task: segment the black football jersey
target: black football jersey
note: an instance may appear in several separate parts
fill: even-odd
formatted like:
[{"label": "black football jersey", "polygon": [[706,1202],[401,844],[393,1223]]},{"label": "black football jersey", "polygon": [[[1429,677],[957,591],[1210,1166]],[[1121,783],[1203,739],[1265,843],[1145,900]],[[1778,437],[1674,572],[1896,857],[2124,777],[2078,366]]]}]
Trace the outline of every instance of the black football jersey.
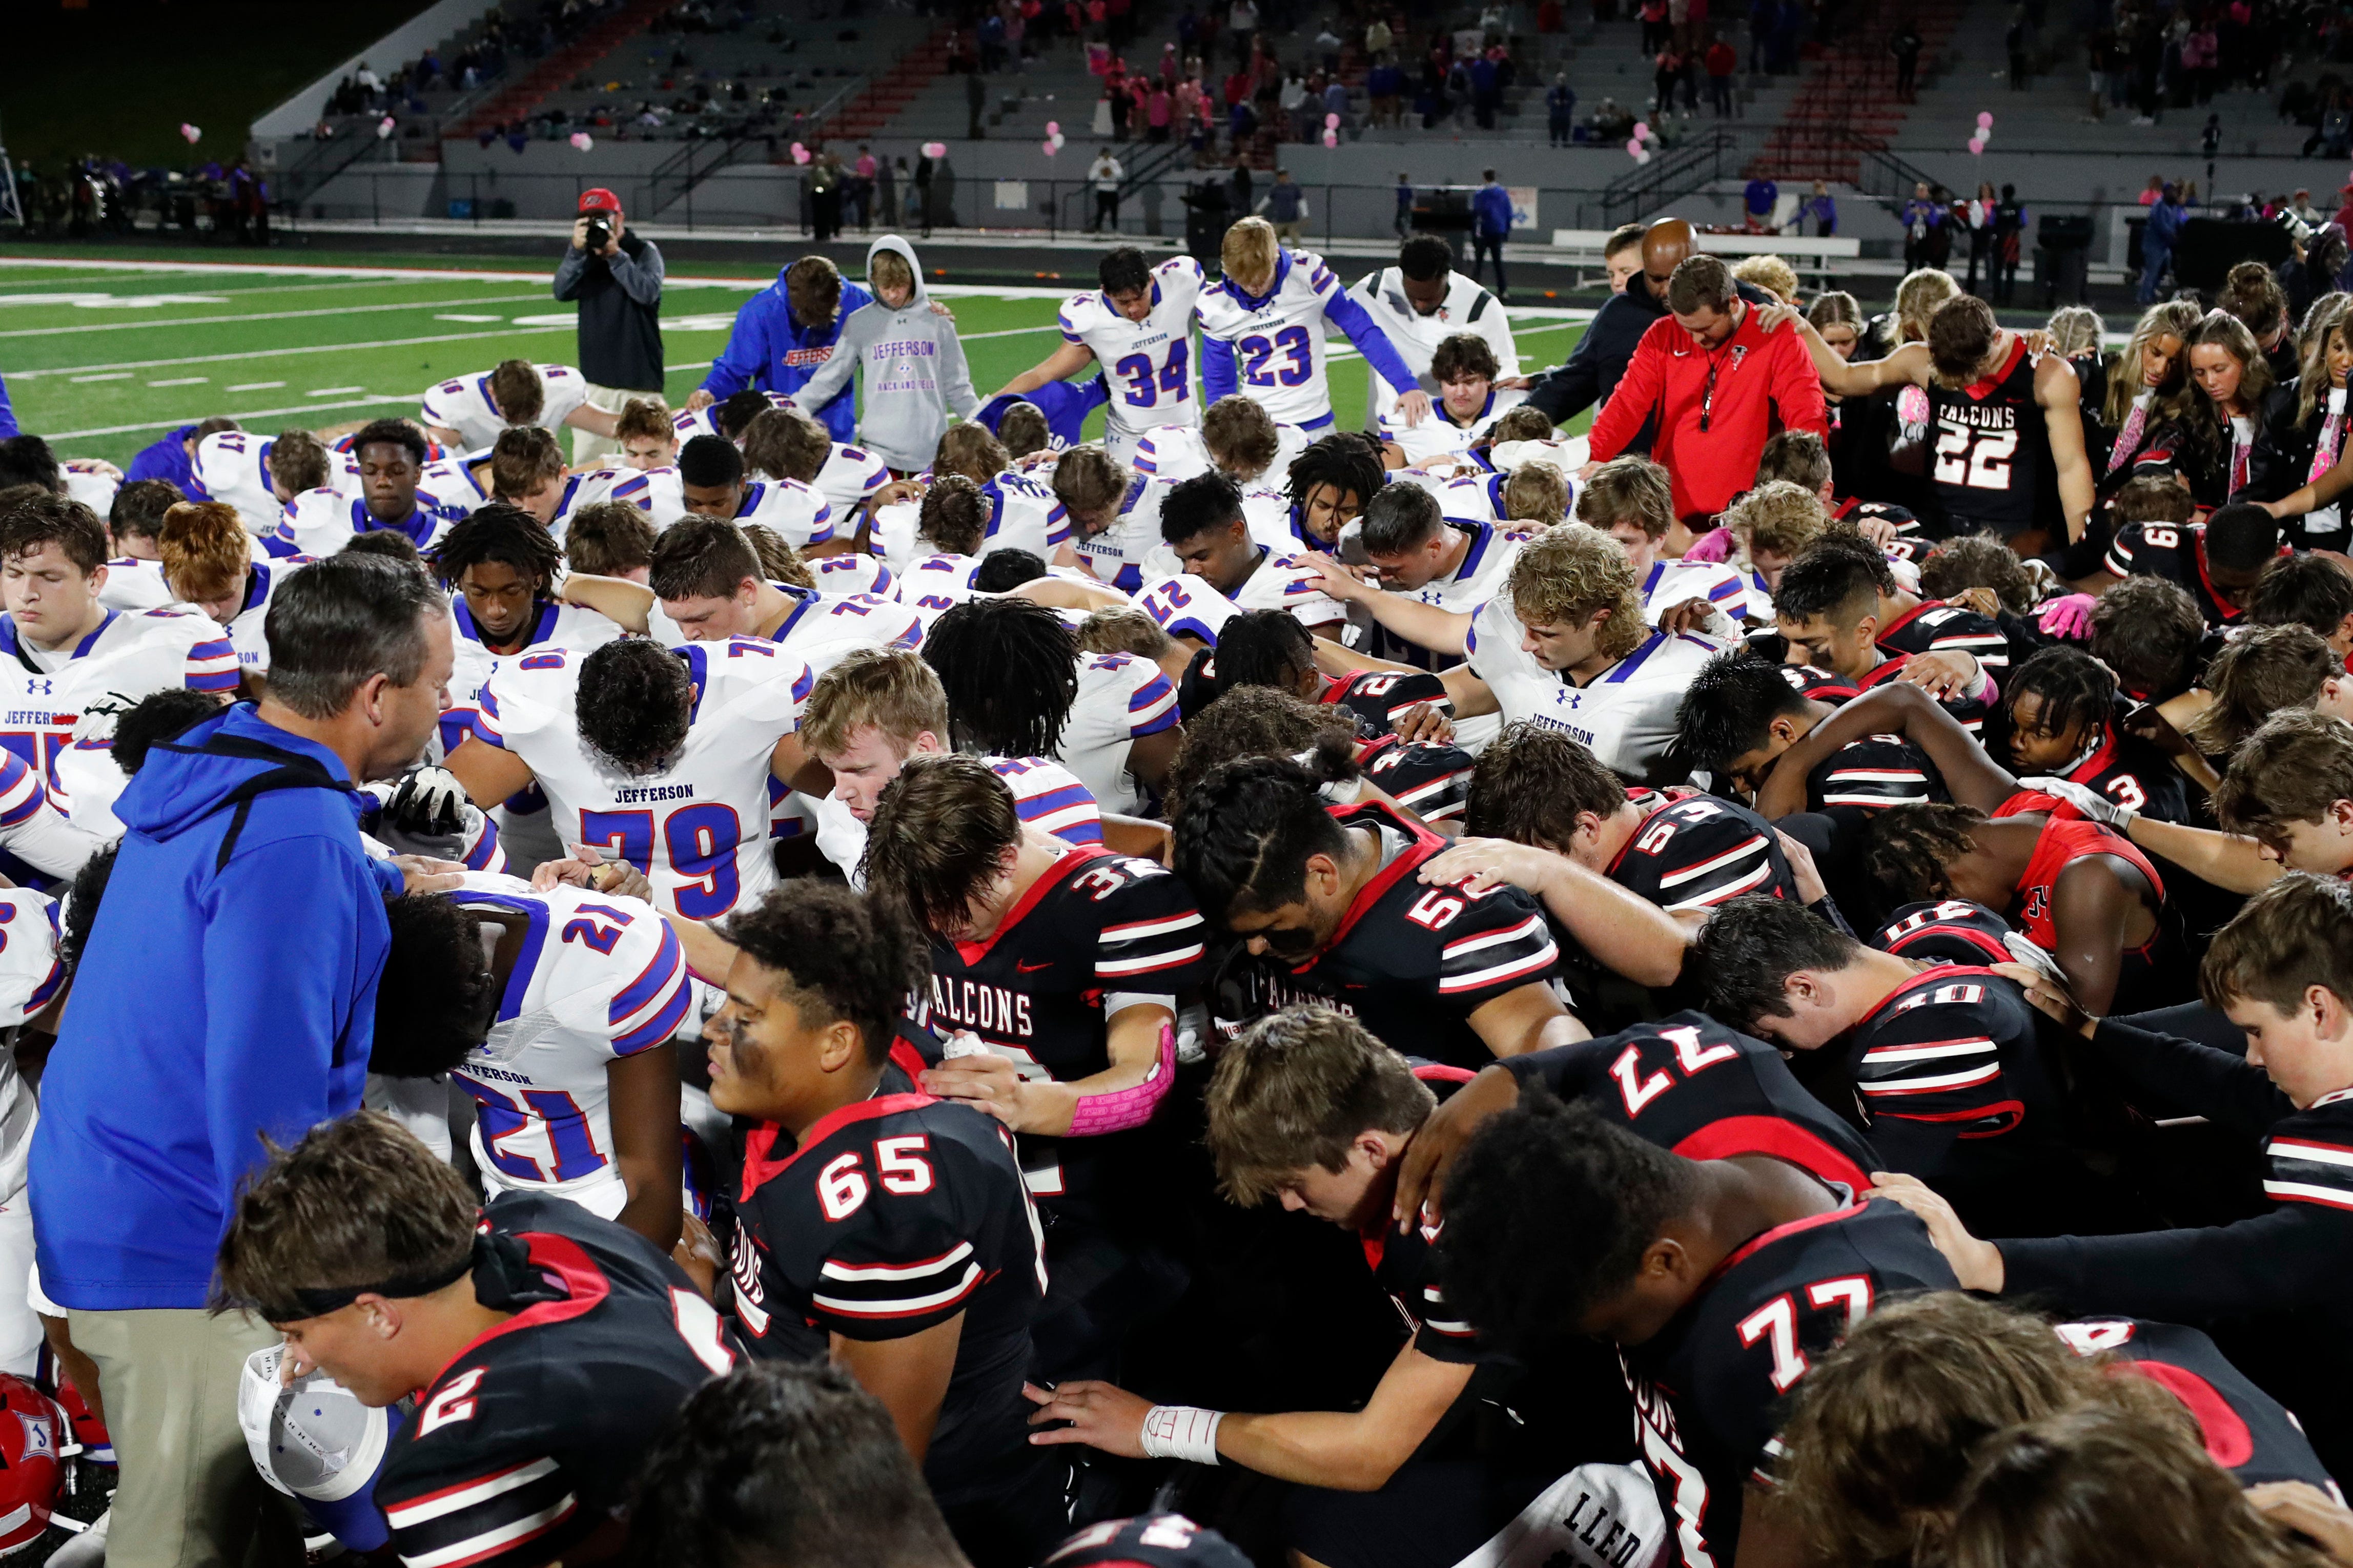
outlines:
[{"label": "black football jersey", "polygon": [[[1873,1148],[1887,1169],[1911,1173],[1936,1186],[1968,1217],[1988,1203],[2019,1197],[2018,1186],[2043,1173],[2045,1159],[2063,1144],[2066,1129],[2061,1079],[2038,1040],[2038,1016],[2016,984],[1982,967],[1947,965],[1926,969],[1888,996],[1853,1029],[1847,1060]],[[2025,1234],[2019,1229],[1978,1234]]]},{"label": "black football jersey", "polygon": [[[931,942],[928,1024],[942,1038],[965,1029],[1013,1061],[1025,1077],[1071,1082],[1104,1071],[1109,1065],[1105,1038],[1105,998],[1115,993],[1168,994],[1198,986],[1208,979],[1205,922],[1187,885],[1158,864],[1082,847],[1071,849],[1027,892],[986,941]],[[1052,1205],[1086,1197],[1097,1139],[1060,1139],[1025,1134],[1018,1142],[1031,1192]]]},{"label": "black football jersey", "polygon": [[1404,742],[1393,731],[1359,742],[1355,759],[1369,782],[1425,821],[1460,821],[1477,760],[1463,749],[1450,743]]},{"label": "black football jersey", "polygon": [[1903,506],[1849,496],[1831,509],[1831,519],[1858,525],[1866,521],[1883,521],[1894,526],[1898,536],[1895,545],[1885,547],[1891,559],[1915,561],[1924,558],[1933,546],[1921,519]]},{"label": "black football jersey", "polygon": [[1345,707],[1377,733],[1389,731],[1408,710],[1422,704],[1435,704],[1440,710],[1451,712],[1451,701],[1441,679],[1431,673],[1366,670],[1342,678],[1326,678],[1316,701]]},{"label": "black football jersey", "polygon": [[944,1503],[981,1496],[1025,1447],[1029,1406],[1019,1391],[1031,1352],[1030,1322],[1046,1288],[1042,1237],[1008,1131],[972,1106],[913,1093],[883,1093],[827,1114],[795,1146],[770,1123],[747,1139],[733,1261],[736,1317],[754,1354],[765,1359],[820,1361],[834,1332],[859,1342],[904,1338],[963,1315],[955,1363],[924,1467],[927,1480]]},{"label": "black football jersey", "polygon": [[1867,1186],[1875,1158],[1859,1133],[1799,1083],[1778,1049],[1693,1010],[1604,1037],[1505,1059],[1504,1066],[1520,1082],[1542,1081],[1560,1099],[1580,1099],[1632,1132],[1681,1156],[1699,1160],[1766,1153],[1797,1164],[1823,1180],[1860,1191]]},{"label": "black football jersey", "polygon": [[1812,1361],[1879,1304],[1907,1292],[1957,1289],[1957,1280],[1919,1221],[1891,1201],[1872,1199],[1781,1226],[1753,1237],[1719,1265],[1706,1289],[1648,1343],[1621,1350],[1621,1364],[1636,1406],[1638,1439],[1684,1568],[1725,1568],[1736,1561],[1745,1489],[1751,1481],[1768,1482],[1770,1448],[1788,1415],[1788,1400]]},{"label": "black football jersey", "polygon": [[645,1455],[667,1417],[698,1384],[729,1371],[741,1358],[737,1342],[716,1310],[676,1263],[640,1237],[566,1200],[542,1194],[508,1194],[485,1207],[473,1281],[480,1302],[514,1314],[467,1346],[420,1395],[415,1419],[394,1437],[374,1494],[390,1526],[392,1544],[406,1563],[533,1565],[563,1556],[626,1504]]},{"label": "black football jersey", "polygon": [[1102,1521],[1078,1531],[1045,1558],[1043,1568],[1250,1568],[1250,1558],[1216,1531],[1201,1528],[1181,1514],[1158,1514]]},{"label": "black football jersey", "polygon": [[2191,595],[2210,628],[2224,628],[2239,625],[2244,611],[2227,603],[2215,588],[2209,574],[2203,545],[2204,524],[2128,523],[2116,529],[2104,561],[2105,571],[2118,579],[2136,574],[2156,575],[2179,584]]},{"label": "black football jersey", "polygon": [[1762,892],[1786,899],[1797,898],[1794,877],[1774,828],[1746,807],[1714,795],[1695,795],[1674,801],[1640,791],[1633,797],[1647,812],[1640,826],[1608,868],[1608,878],[1672,912],[1707,910],[1742,894]]},{"label": "black football jersey", "polygon": [[1943,964],[1978,967],[2020,962],[2005,942],[2012,928],[1999,913],[1969,900],[1948,899],[1902,905],[1867,940],[1866,945],[1897,956]]},{"label": "black football jersey", "polygon": [[1272,1005],[1314,999],[1351,1013],[1392,1048],[1460,1067],[1482,1067],[1493,1056],[1467,1020],[1479,1006],[1528,984],[1551,982],[1560,964],[1559,952],[1543,910],[1529,894],[1504,885],[1474,896],[1459,886],[1428,887],[1417,878],[1420,866],[1447,847],[1448,841],[1376,802],[1334,809],[1332,815],[1345,826],[1379,831],[1386,865],[1361,890],[1326,946],[1290,970]]},{"label": "black football jersey", "polygon": [[2104,725],[2099,744],[2062,776],[2094,790],[2156,820],[2180,823],[2191,821],[2182,776],[2157,749],[2129,733],[2121,733],[2112,721]]},{"label": "black football jersey", "polygon": [[1925,752],[1900,735],[1862,736],[1825,758],[1809,773],[1807,784],[1808,808],[1817,812],[1844,805],[1873,812],[1908,803],[1948,800],[1942,778]]},{"label": "black football jersey", "polygon": [[1890,656],[1957,651],[1971,654],[1988,670],[1999,671],[2009,668],[2010,641],[1996,622],[1966,606],[1926,601],[1879,629],[1875,646]]},{"label": "black football jersey", "polygon": [[1785,681],[1802,695],[1834,704],[1841,704],[1856,696],[1859,688],[1844,677],[1807,665],[1780,662],[1778,667]]},{"label": "black football jersey", "polygon": [[1945,514],[1944,532],[1948,536],[1987,531],[2003,537],[2060,521],[2055,474],[2045,416],[2033,396],[2036,359],[2021,338],[2014,338],[2010,357],[1991,376],[1956,391],[1933,383],[1927,389],[1933,443],[1928,474]]},{"label": "black football jersey", "polygon": [[2295,1416],[2235,1367],[2203,1331],[2186,1326],[2122,1317],[2055,1324],[2060,1339],[2079,1356],[2110,1355],[2114,1373],[2146,1377],[2179,1397],[2196,1419],[2209,1456],[2248,1487],[2273,1481],[2301,1480],[2334,1494],[2334,1483]]}]

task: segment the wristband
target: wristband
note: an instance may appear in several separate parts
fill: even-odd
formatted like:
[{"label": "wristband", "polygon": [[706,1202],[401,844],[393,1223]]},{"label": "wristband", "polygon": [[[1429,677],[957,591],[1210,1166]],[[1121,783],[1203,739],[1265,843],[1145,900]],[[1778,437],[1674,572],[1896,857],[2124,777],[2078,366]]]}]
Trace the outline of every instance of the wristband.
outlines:
[{"label": "wristband", "polygon": [[1145,1413],[1139,1439],[1146,1458],[1171,1458],[1215,1467],[1219,1462],[1215,1436],[1224,1413],[1196,1407],[1174,1405],[1154,1405]]}]

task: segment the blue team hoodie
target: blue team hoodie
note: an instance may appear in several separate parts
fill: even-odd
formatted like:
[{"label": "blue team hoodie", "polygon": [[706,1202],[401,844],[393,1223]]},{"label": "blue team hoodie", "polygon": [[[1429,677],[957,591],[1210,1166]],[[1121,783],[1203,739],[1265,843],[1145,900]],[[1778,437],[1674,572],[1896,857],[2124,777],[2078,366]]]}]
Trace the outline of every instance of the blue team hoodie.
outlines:
[{"label": "blue team hoodie", "polygon": [[28,1176],[43,1289],[64,1306],[89,1310],[203,1307],[237,1184],[266,1158],[260,1133],[287,1143],[315,1123],[358,1108],[372,1040],[376,985],[389,942],[384,898],[398,889],[398,870],[363,853],[346,770],[327,749],[262,721],[251,705],[239,705],[152,751],[114,806],[127,831],[45,1073]]},{"label": "blue team hoodie", "polygon": [[[791,395],[824,367],[849,316],[873,300],[869,289],[845,279],[835,320],[819,329],[803,328],[792,318],[782,269],[775,283],[744,303],[738,311],[726,345],[715,360],[702,387],[720,401],[749,386]],[[835,441],[851,441],[857,416],[854,382],[822,408],[807,410],[828,427]]]}]

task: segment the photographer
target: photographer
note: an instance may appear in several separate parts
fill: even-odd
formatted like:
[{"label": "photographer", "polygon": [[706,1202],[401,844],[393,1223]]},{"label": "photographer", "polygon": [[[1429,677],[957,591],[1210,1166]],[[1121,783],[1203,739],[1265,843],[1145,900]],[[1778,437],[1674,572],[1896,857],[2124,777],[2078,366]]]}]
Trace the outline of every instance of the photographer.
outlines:
[{"label": "photographer", "polygon": [[[569,247],[553,280],[555,300],[578,302],[578,365],[588,384],[589,404],[617,413],[630,397],[662,394],[664,375],[659,310],[665,265],[656,245],[627,230],[620,201],[611,190],[595,187],[582,194]],[[616,440],[575,429],[573,464],[580,467],[619,450]]]}]

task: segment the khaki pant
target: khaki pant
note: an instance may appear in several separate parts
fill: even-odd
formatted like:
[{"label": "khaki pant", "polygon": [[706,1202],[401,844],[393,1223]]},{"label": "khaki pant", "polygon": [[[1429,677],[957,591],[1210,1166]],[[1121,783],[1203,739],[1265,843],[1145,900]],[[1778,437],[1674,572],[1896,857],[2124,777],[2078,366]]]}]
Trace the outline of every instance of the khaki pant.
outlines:
[{"label": "khaki pant", "polygon": [[1294,220],[1288,222],[1279,222],[1272,225],[1279,240],[1287,245],[1296,246],[1303,237],[1303,220]]},{"label": "khaki pant", "polygon": [[[575,468],[594,467],[603,458],[617,456],[622,449],[618,441],[584,429],[575,428],[570,431],[573,444],[572,466]],[[590,405],[617,414],[632,399],[659,398],[662,395],[638,390],[612,388],[586,384],[586,401]]]},{"label": "khaki pant", "polygon": [[237,1311],[214,1317],[196,1310],[72,1310],[68,1314],[73,1341],[98,1366],[107,1424],[119,1459],[121,1485],[114,1498],[107,1555],[110,1568],[231,1568],[245,1562],[257,1535],[268,1529],[274,1549],[261,1552],[257,1561],[280,1562],[289,1542],[300,1563],[300,1539],[252,1464],[237,1420],[237,1394],[244,1358],[279,1337],[267,1326]]}]

